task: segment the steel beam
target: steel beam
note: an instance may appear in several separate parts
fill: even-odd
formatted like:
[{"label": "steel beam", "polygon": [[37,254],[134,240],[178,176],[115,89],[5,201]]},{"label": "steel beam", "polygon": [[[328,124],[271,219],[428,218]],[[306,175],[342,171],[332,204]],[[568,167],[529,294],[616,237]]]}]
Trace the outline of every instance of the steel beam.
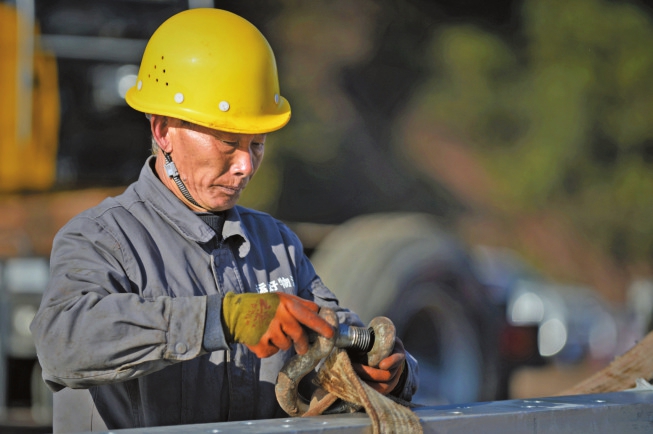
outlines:
[{"label": "steel beam", "polygon": [[[628,391],[603,394],[500,401],[416,408],[415,412],[419,416],[425,433],[454,434],[482,433],[487,434],[521,433],[544,434],[613,433],[624,434],[653,432],[653,391]],[[106,433],[125,434],[162,434],[183,433],[187,434],[286,433],[370,433],[370,420],[364,413],[342,415],[334,415],[304,418],[292,418],[148,428],[107,431]]]}]

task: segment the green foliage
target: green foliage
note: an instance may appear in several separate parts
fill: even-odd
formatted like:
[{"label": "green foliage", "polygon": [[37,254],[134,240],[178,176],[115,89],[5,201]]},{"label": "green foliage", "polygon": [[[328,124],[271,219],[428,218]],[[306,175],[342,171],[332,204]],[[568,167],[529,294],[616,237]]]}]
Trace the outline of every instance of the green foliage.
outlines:
[{"label": "green foliage", "polygon": [[413,116],[449,130],[475,148],[502,187],[499,196],[509,198],[510,207],[526,212],[555,207],[566,213],[579,229],[621,260],[649,260],[653,249],[653,154],[653,47],[653,26],[646,12],[629,3],[603,0],[527,0],[522,3],[521,39],[508,43],[496,35],[468,25],[447,26],[436,33],[432,41],[432,77],[416,94],[411,112]]},{"label": "green foliage", "polygon": [[360,117],[341,88],[338,78],[342,68],[365,57],[370,49],[371,33],[374,27],[377,7],[373,1],[315,0],[308,2],[293,0],[281,0],[281,13],[275,20],[269,23],[265,31],[275,52],[279,74],[281,92],[290,102],[292,114],[289,124],[282,129],[269,135],[266,144],[265,162],[242,197],[241,204],[274,213],[276,208],[284,165],[284,157],[290,154],[309,165],[327,163],[337,157],[344,136],[360,122]]},{"label": "green foliage", "polygon": [[334,157],[346,131],[359,121],[359,116],[340,86],[339,75],[344,67],[365,57],[369,52],[376,11],[374,2],[364,1],[351,2],[347,0],[315,0],[308,2],[283,0],[283,12],[269,30],[278,43],[277,58],[282,93],[291,95],[292,118],[290,124],[278,133],[282,138],[280,142],[285,149],[298,155],[308,162],[324,162]]}]

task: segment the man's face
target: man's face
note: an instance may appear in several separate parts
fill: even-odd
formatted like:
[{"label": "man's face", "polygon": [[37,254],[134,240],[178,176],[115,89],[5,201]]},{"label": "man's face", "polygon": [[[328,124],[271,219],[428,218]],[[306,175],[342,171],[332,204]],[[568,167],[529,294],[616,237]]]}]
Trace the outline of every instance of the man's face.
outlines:
[{"label": "man's face", "polygon": [[170,118],[169,117],[168,131],[171,148],[170,154],[185,185],[197,203],[208,211],[223,211],[235,206],[242,192],[261,164],[264,153],[265,134],[253,135],[224,132]]}]

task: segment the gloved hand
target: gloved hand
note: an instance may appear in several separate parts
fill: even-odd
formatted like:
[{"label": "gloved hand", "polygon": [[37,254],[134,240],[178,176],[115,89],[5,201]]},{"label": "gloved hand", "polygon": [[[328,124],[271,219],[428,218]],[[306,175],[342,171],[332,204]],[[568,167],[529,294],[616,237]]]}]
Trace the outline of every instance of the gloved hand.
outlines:
[{"label": "gloved hand", "polygon": [[225,331],[231,340],[244,344],[260,358],[268,357],[276,353],[280,350],[287,350],[294,344],[296,352],[300,354],[305,354],[309,347],[308,335],[302,325],[328,338],[333,338],[335,332],[333,328],[328,322],[318,315],[319,306],[312,302],[293,295],[277,292],[260,294],[254,293],[237,294],[227,293],[223,300],[222,307],[222,318]]},{"label": "gloved hand", "polygon": [[405,350],[402,342],[399,338],[395,338],[395,344],[391,354],[380,362],[377,368],[371,367],[361,363],[356,362],[352,360],[352,366],[360,378],[376,391],[384,395],[388,395],[396,389],[399,383],[405,368],[406,360]]}]

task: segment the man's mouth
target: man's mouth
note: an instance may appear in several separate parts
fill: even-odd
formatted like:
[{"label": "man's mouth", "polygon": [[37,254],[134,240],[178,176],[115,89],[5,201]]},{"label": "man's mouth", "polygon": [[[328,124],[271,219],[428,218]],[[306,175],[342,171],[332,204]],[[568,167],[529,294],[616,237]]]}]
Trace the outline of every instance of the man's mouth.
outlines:
[{"label": "man's mouth", "polygon": [[222,186],[218,186],[218,187],[227,192],[232,194],[236,194],[241,192],[244,188],[244,185],[237,185],[233,186],[221,185]]}]

